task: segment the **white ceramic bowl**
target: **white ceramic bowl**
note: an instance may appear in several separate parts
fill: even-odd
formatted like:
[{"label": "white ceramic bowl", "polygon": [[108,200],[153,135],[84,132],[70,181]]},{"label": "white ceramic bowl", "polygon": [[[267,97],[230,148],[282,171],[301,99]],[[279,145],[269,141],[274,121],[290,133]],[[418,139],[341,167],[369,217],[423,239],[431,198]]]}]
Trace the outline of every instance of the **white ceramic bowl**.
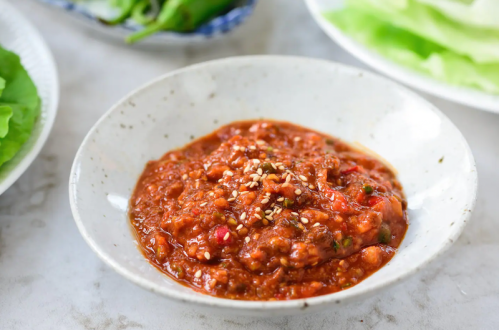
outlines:
[{"label": "white ceramic bowl", "polygon": [[358,42],[346,35],[323,17],[324,11],[340,9],[344,4],[345,0],[306,0],[307,5],[313,17],[328,36],[345,49],[360,60],[382,73],[412,87],[427,93],[449,100],[492,112],[499,113],[499,95],[494,95],[469,88],[453,86],[437,80],[429,76],[422,74],[398,64],[377,54]]},{"label": "white ceramic bowl", "polygon": [[56,116],[59,97],[59,87],[56,67],[49,49],[37,31],[24,17],[7,2],[0,0],[0,45],[20,56],[22,63],[37,87],[41,102],[41,113],[35,124],[30,138],[22,147],[15,157],[0,167],[0,195],[6,190],[23,174],[39,153],[49,135]]},{"label": "white ceramic bowl", "polygon": [[[108,111],[89,132],[76,155],[71,174],[69,188],[72,211],[81,234],[98,256],[119,273],[142,287],[180,301],[214,307],[228,312],[263,315],[290,314],[302,310],[318,310],[327,306],[361,299],[412,274],[439,255],[457,239],[469,217],[474,204],[477,185],[477,175],[472,154],[464,138],[452,123],[437,109],[419,96],[388,80],[361,70],[315,59],[272,56],[258,56],[223,59],[196,65],[170,73],[131,93]],[[178,284],[149,264],[138,250],[130,229],[127,214],[128,199],[147,161],[158,158],[170,149],[182,146],[191,140],[211,132],[220,126],[233,121],[260,117],[287,120],[361,144],[377,152],[397,169],[408,199],[410,226],[398,253],[385,267],[358,285],[338,293],[307,299],[272,302],[231,301],[200,294]]]}]

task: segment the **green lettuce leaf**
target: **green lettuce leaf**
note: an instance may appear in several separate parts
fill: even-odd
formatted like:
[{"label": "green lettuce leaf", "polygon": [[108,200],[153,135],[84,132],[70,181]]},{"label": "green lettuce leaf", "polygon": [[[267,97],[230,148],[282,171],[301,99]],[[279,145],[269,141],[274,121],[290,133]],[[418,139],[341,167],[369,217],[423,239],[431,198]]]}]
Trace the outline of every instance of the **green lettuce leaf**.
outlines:
[{"label": "green lettuce leaf", "polygon": [[370,12],[356,7],[347,7],[339,11],[324,13],[325,17],[348,35],[387,58],[413,69],[425,73],[450,84],[480,89],[488,93],[499,94],[499,63],[476,63],[468,57],[458,54],[447,48],[404,29],[398,27]]},{"label": "green lettuce leaf", "polygon": [[423,38],[433,42],[458,54],[469,57],[474,61],[478,63],[490,63],[499,62],[499,31],[479,28],[475,26],[465,25],[459,22],[454,21],[443,15],[438,11],[416,0],[346,0],[347,8],[356,9],[370,14],[385,22],[389,22],[394,26],[403,29]]},{"label": "green lettuce leaf", "polygon": [[21,63],[19,57],[13,53],[0,47],[0,76],[3,82],[0,82],[0,166],[13,157],[30,137],[35,121],[40,112],[40,101],[36,87]]}]

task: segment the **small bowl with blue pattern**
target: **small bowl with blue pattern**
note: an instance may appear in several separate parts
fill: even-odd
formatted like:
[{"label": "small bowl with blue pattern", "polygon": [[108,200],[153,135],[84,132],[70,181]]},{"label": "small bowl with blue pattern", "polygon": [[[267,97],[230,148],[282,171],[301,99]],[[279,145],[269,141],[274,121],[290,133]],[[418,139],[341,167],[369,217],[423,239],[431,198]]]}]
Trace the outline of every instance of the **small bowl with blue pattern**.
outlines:
[{"label": "small bowl with blue pattern", "polygon": [[[169,31],[161,31],[150,36],[140,41],[141,44],[158,45],[186,44],[197,43],[222,37],[234,29],[242,23],[253,13],[257,0],[235,0],[233,5],[225,12],[198,27],[193,31],[184,33]],[[39,0],[41,2],[63,11],[69,14],[88,27],[114,39],[118,38],[124,41],[127,36],[144,28],[130,18],[120,24],[112,26],[103,23],[103,18],[107,19],[116,15],[116,9],[111,6],[109,0]]]}]

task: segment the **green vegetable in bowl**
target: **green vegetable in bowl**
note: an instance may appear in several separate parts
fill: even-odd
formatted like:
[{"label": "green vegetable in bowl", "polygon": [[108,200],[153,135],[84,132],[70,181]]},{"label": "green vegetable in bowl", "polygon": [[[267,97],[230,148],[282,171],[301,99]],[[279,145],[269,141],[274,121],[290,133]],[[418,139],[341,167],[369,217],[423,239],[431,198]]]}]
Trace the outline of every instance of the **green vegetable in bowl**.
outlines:
[{"label": "green vegetable in bowl", "polygon": [[36,119],[40,112],[40,101],[36,87],[21,63],[19,57],[15,54],[1,47],[0,48],[0,166],[6,162],[13,158],[30,136]]},{"label": "green vegetable in bowl", "polygon": [[168,30],[182,32],[192,31],[200,25],[226,10],[235,0],[168,0],[163,5],[155,21],[146,26],[143,30],[137,32],[126,38],[127,43],[133,43],[162,30]]}]

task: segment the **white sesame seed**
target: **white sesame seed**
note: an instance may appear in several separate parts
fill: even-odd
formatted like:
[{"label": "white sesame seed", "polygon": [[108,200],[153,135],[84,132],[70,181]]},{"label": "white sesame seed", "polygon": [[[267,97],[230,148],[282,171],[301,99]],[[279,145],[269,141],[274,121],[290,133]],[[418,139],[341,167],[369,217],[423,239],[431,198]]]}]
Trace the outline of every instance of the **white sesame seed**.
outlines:
[{"label": "white sesame seed", "polygon": [[320,226],[320,223],[318,222],[316,223],[311,227],[316,227]]},{"label": "white sesame seed", "polygon": [[236,199],[232,197],[233,198],[228,198],[227,201],[230,202],[234,201]]},{"label": "white sesame seed", "polygon": [[231,176],[233,176],[233,172],[229,171],[226,171],[226,175]]},{"label": "white sesame seed", "polygon": [[299,195],[303,192],[299,189],[296,189],[295,192],[296,195]]},{"label": "white sesame seed", "polygon": [[280,178],[285,179],[286,179],[286,177],[290,174],[286,173],[283,173],[282,177]]},{"label": "white sesame seed", "polygon": [[265,214],[269,214],[273,212],[271,210],[267,210],[266,209]]},{"label": "white sesame seed", "polygon": [[275,212],[278,214],[280,214],[282,211],[282,209],[280,208]]},{"label": "white sesame seed", "polygon": [[224,180],[220,179],[219,178],[218,182],[222,182]]},{"label": "white sesame seed", "polygon": [[275,169],[273,170],[277,170],[277,168],[275,164],[271,163],[271,166]]},{"label": "white sesame seed", "polygon": [[187,173],[186,175],[185,173],[182,177],[183,180],[186,180],[188,177]]},{"label": "white sesame seed", "polygon": [[245,237],[245,242],[248,243],[249,243],[250,239],[250,237]]},{"label": "white sesame seed", "polygon": [[308,181],[307,177],[306,177],[303,175],[299,175],[299,178],[303,181]]},{"label": "white sesame seed", "polygon": [[259,175],[257,173],[253,173],[248,176],[251,178],[255,178],[253,177],[257,176]]},{"label": "white sesame seed", "polygon": [[260,179],[260,181],[263,181],[268,175],[267,174],[263,174]]},{"label": "white sesame seed", "polygon": [[248,170],[249,172],[251,168],[249,164],[244,170],[244,173],[248,172]]},{"label": "white sesame seed", "polygon": [[256,150],[256,146],[249,146],[249,149],[254,150]]},{"label": "white sesame seed", "polygon": [[257,171],[258,175],[262,175],[263,173],[262,169],[260,168],[258,168]]},{"label": "white sesame seed", "polygon": [[205,203],[201,203],[200,206],[202,207],[208,204],[206,203],[208,202],[203,202]]},{"label": "white sesame seed", "polygon": [[286,182],[282,184],[282,187],[286,187],[290,185],[288,184],[290,183]]},{"label": "white sesame seed", "polygon": [[262,200],[261,203],[264,204],[268,203],[269,201],[270,200],[266,198]]},{"label": "white sesame seed", "polygon": [[255,182],[260,180],[261,177],[258,175],[257,175],[253,177],[253,181]]},{"label": "white sesame seed", "polygon": [[301,220],[302,223],[306,224],[310,221],[306,218],[302,217]]},{"label": "white sesame seed", "polygon": [[268,220],[273,220],[273,217],[269,215],[268,215],[264,217]]},{"label": "white sesame seed", "polygon": [[278,166],[280,166],[284,164],[281,162],[276,162],[275,165]]},{"label": "white sesame seed", "polygon": [[256,207],[255,210],[256,211],[258,212],[262,209],[260,207]]},{"label": "white sesame seed", "polygon": [[272,202],[271,207],[274,207],[275,205],[275,203],[273,203]]},{"label": "white sesame seed", "polygon": [[257,140],[256,143],[260,145],[262,145],[266,143],[265,141],[261,140]]},{"label": "white sesame seed", "polygon": [[236,197],[237,197],[238,193],[235,189],[232,193],[233,196]]},{"label": "white sesame seed", "polygon": [[223,238],[223,240],[228,240],[230,236],[230,234],[228,231]]},{"label": "white sesame seed", "polygon": [[195,273],[195,277],[198,278],[200,278],[202,276],[202,272],[203,271],[199,270]]},{"label": "white sesame seed", "polygon": [[254,182],[246,182],[248,183],[244,184],[245,186],[249,186]]},{"label": "white sesame seed", "polygon": [[246,212],[243,212],[241,216],[240,217],[241,220],[245,220],[246,216]]},{"label": "white sesame seed", "polygon": [[251,182],[249,186],[251,188],[252,188],[258,185],[258,183],[256,182]]},{"label": "white sesame seed", "polygon": [[306,187],[308,186],[308,183],[304,182],[302,182],[302,185]]},{"label": "white sesame seed", "polygon": [[239,151],[239,146],[235,145],[234,147],[233,145],[233,149],[236,151]]},{"label": "white sesame seed", "polygon": [[285,168],[286,167],[282,166],[277,167],[280,169],[278,170],[285,170]]},{"label": "white sesame seed", "polygon": [[294,141],[299,141],[302,139],[300,137],[296,137],[295,136]]},{"label": "white sesame seed", "polygon": [[292,215],[298,216],[299,214],[296,212],[291,212]]},{"label": "white sesame seed", "polygon": [[264,193],[267,195],[265,196],[270,196],[272,194],[269,192]]},{"label": "white sesame seed", "polygon": [[204,255],[207,260],[210,260],[211,256],[209,252],[205,252]]},{"label": "white sesame seed", "polygon": [[254,164],[259,164],[260,162],[260,160],[258,159],[254,159],[252,160]]},{"label": "white sesame seed", "polygon": [[240,224],[236,227],[236,230],[239,230],[243,228],[243,226],[244,225]]},{"label": "white sesame seed", "polygon": [[240,195],[244,195],[250,192],[246,191],[244,191],[240,193]]},{"label": "white sesame seed", "polygon": [[255,213],[254,216],[259,219],[262,219],[260,215]]},{"label": "white sesame seed", "polygon": [[291,175],[288,175],[286,178],[286,182],[289,183],[291,179]]},{"label": "white sesame seed", "polygon": [[280,202],[284,201],[284,197],[281,197],[276,200],[279,202]]},{"label": "white sesame seed", "polygon": [[209,194],[210,196],[214,196],[214,192],[210,192]]},{"label": "white sesame seed", "polygon": [[315,189],[315,186],[311,184],[309,184],[309,188],[311,189]]}]

